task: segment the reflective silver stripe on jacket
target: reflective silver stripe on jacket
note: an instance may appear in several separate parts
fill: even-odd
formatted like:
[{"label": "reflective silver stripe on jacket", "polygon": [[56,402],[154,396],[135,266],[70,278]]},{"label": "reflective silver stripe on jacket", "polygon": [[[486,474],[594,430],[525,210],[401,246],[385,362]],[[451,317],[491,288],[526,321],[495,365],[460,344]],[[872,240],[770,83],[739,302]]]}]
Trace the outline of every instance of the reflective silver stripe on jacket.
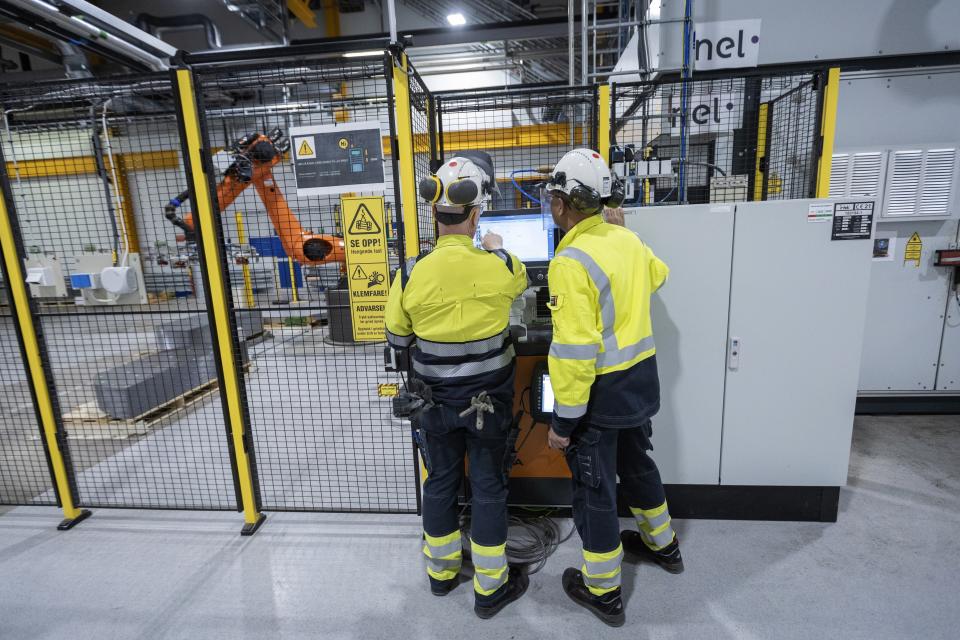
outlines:
[{"label": "reflective silver stripe on jacket", "polygon": [[397,348],[405,348],[410,346],[413,342],[415,336],[412,334],[405,336],[400,336],[389,331],[390,330],[385,330],[386,337],[388,344]]},{"label": "reflective silver stripe on jacket", "polygon": [[615,308],[609,279],[592,257],[580,249],[573,247],[567,247],[557,254],[557,257],[567,257],[580,263],[587,271],[599,293],[599,300],[602,324],[603,324],[602,339],[605,352],[613,352],[619,349],[614,331],[615,325]]},{"label": "reflective silver stripe on jacket", "polygon": [[[604,350],[596,356],[596,368],[602,368],[614,366],[628,362],[643,353],[655,348],[653,336],[649,336],[636,343],[620,348],[615,333],[616,313],[609,279],[596,262],[586,252],[574,247],[568,247],[559,253],[557,257],[567,257],[580,263],[586,270],[598,290],[602,324],[603,324],[602,339]],[[588,359],[586,358],[573,358],[569,359]],[[553,347],[550,354],[553,355]]]},{"label": "reflective silver stripe on jacket", "polygon": [[555,401],[554,412],[559,418],[578,418],[584,416],[587,411],[588,404],[584,403],[579,405],[563,405]]},{"label": "reflective silver stripe on jacket", "polygon": [[614,366],[628,362],[645,352],[655,348],[654,337],[650,336],[636,343],[616,350],[612,352],[606,351],[598,354],[596,364],[597,368]]},{"label": "reflective silver stripe on jacket", "polygon": [[421,375],[439,378],[466,377],[496,371],[512,364],[516,353],[512,344],[503,353],[480,361],[451,364],[422,363],[414,358],[413,363],[414,370]]},{"label": "reflective silver stripe on jacket", "polygon": [[549,356],[560,359],[577,360],[592,360],[598,357],[599,346],[594,344],[588,345],[577,345],[552,342],[549,351]]},{"label": "reflective silver stripe on jacket", "polygon": [[417,347],[422,353],[441,357],[452,357],[464,355],[480,355],[501,348],[509,335],[509,328],[502,332],[489,338],[474,341],[459,343],[449,343],[435,342],[416,337]]}]

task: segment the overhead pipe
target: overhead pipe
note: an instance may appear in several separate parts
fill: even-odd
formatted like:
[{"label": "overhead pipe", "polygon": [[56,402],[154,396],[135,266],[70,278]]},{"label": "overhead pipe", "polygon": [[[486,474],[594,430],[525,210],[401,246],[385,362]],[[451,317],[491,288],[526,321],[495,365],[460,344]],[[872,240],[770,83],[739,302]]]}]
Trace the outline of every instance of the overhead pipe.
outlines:
[{"label": "overhead pipe", "polygon": [[56,7],[41,0],[5,0],[7,4],[55,25],[72,35],[89,40],[101,46],[123,55],[127,58],[132,59],[154,71],[159,71],[169,69],[170,65],[159,57],[149,53],[132,44],[85,21],[79,16],[67,16]]},{"label": "overhead pipe", "polygon": [[568,46],[569,68],[569,85],[574,87],[575,83],[575,0],[568,0]]},{"label": "overhead pipe", "polygon": [[134,20],[137,27],[153,35],[161,36],[167,32],[173,32],[199,28],[203,29],[208,49],[220,49],[222,45],[221,35],[218,27],[208,16],[198,13],[169,16],[157,16],[146,13],[139,13]]}]

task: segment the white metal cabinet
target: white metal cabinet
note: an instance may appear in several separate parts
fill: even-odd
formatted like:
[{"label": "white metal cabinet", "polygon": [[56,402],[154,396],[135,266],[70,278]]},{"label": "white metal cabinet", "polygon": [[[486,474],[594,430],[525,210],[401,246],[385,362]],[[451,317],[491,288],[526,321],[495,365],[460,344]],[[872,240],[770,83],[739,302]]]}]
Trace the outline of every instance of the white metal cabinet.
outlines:
[{"label": "white metal cabinet", "polygon": [[[879,223],[875,237],[894,239],[895,245],[893,261],[872,261],[871,276],[859,386],[862,392],[931,392],[935,387],[951,270],[933,266],[935,250],[947,248],[949,235],[956,232],[957,222],[924,222]],[[917,232],[923,244],[920,264],[904,261],[905,246],[913,234]]]},{"label": "white metal cabinet", "polygon": [[652,299],[652,318],[661,386],[661,410],[654,420],[653,453],[665,483],[717,484],[719,480],[726,339],[733,238],[734,205],[691,205],[675,207],[651,207],[626,212],[626,225],[641,237],[670,268],[669,280]]},{"label": "white metal cabinet", "polygon": [[737,204],[735,222],[729,336],[741,340],[738,367],[727,368],[720,483],[730,485],[838,486],[846,483],[872,252],[872,240],[831,240],[831,223],[807,222],[809,200]]}]

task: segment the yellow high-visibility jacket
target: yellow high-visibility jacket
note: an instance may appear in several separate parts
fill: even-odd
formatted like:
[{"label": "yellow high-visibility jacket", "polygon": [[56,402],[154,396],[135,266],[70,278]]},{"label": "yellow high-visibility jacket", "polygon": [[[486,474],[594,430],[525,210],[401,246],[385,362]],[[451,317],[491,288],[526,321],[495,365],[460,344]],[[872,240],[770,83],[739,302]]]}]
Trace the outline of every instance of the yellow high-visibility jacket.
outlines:
[{"label": "yellow high-visibility jacket", "polygon": [[463,235],[447,235],[439,239],[434,250],[408,266],[408,280],[404,286],[399,270],[393,281],[386,309],[386,335],[389,344],[396,348],[410,347],[414,373],[431,387],[434,400],[456,406],[466,403],[480,391],[512,399],[515,354],[509,331],[509,313],[512,302],[527,286],[526,268],[516,257],[502,250],[492,252],[475,248],[470,237]]},{"label": "yellow high-visibility jacket", "polygon": [[549,267],[550,308],[553,320],[553,338],[548,357],[549,372],[556,402],[553,429],[561,436],[569,436],[582,420],[599,427],[620,428],[640,426],[659,410],[659,384],[650,311],[650,297],[666,280],[669,269],[635,233],[623,227],[605,223],[599,214],[580,222],[564,236]]}]

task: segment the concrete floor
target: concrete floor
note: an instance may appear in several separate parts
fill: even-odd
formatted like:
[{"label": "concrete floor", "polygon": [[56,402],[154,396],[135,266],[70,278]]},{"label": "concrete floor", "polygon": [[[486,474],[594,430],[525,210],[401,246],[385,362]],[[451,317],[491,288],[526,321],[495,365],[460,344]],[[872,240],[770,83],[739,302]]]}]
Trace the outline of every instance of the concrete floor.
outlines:
[{"label": "concrete floor", "polygon": [[866,639],[901,638],[958,638],[960,577],[960,417],[858,417],[848,487],[843,490],[838,524],[710,521],[678,521],[688,571],[673,577],[651,566],[624,565],[624,586],[628,601],[628,626],[611,631],[565,599],[558,580],[564,568],[580,562],[575,534],[532,579],[529,595],[489,622],[474,618],[469,584],[442,600],[427,591],[419,552],[419,525],[416,517],[275,513],[254,538],[239,538],[237,514],[100,510],[75,530],[61,534],[52,529],[58,515],[50,508],[19,507],[0,517],[0,638],[23,639],[58,638],[348,638],[357,640],[468,637],[581,639],[589,637],[671,638],[823,638]]}]

